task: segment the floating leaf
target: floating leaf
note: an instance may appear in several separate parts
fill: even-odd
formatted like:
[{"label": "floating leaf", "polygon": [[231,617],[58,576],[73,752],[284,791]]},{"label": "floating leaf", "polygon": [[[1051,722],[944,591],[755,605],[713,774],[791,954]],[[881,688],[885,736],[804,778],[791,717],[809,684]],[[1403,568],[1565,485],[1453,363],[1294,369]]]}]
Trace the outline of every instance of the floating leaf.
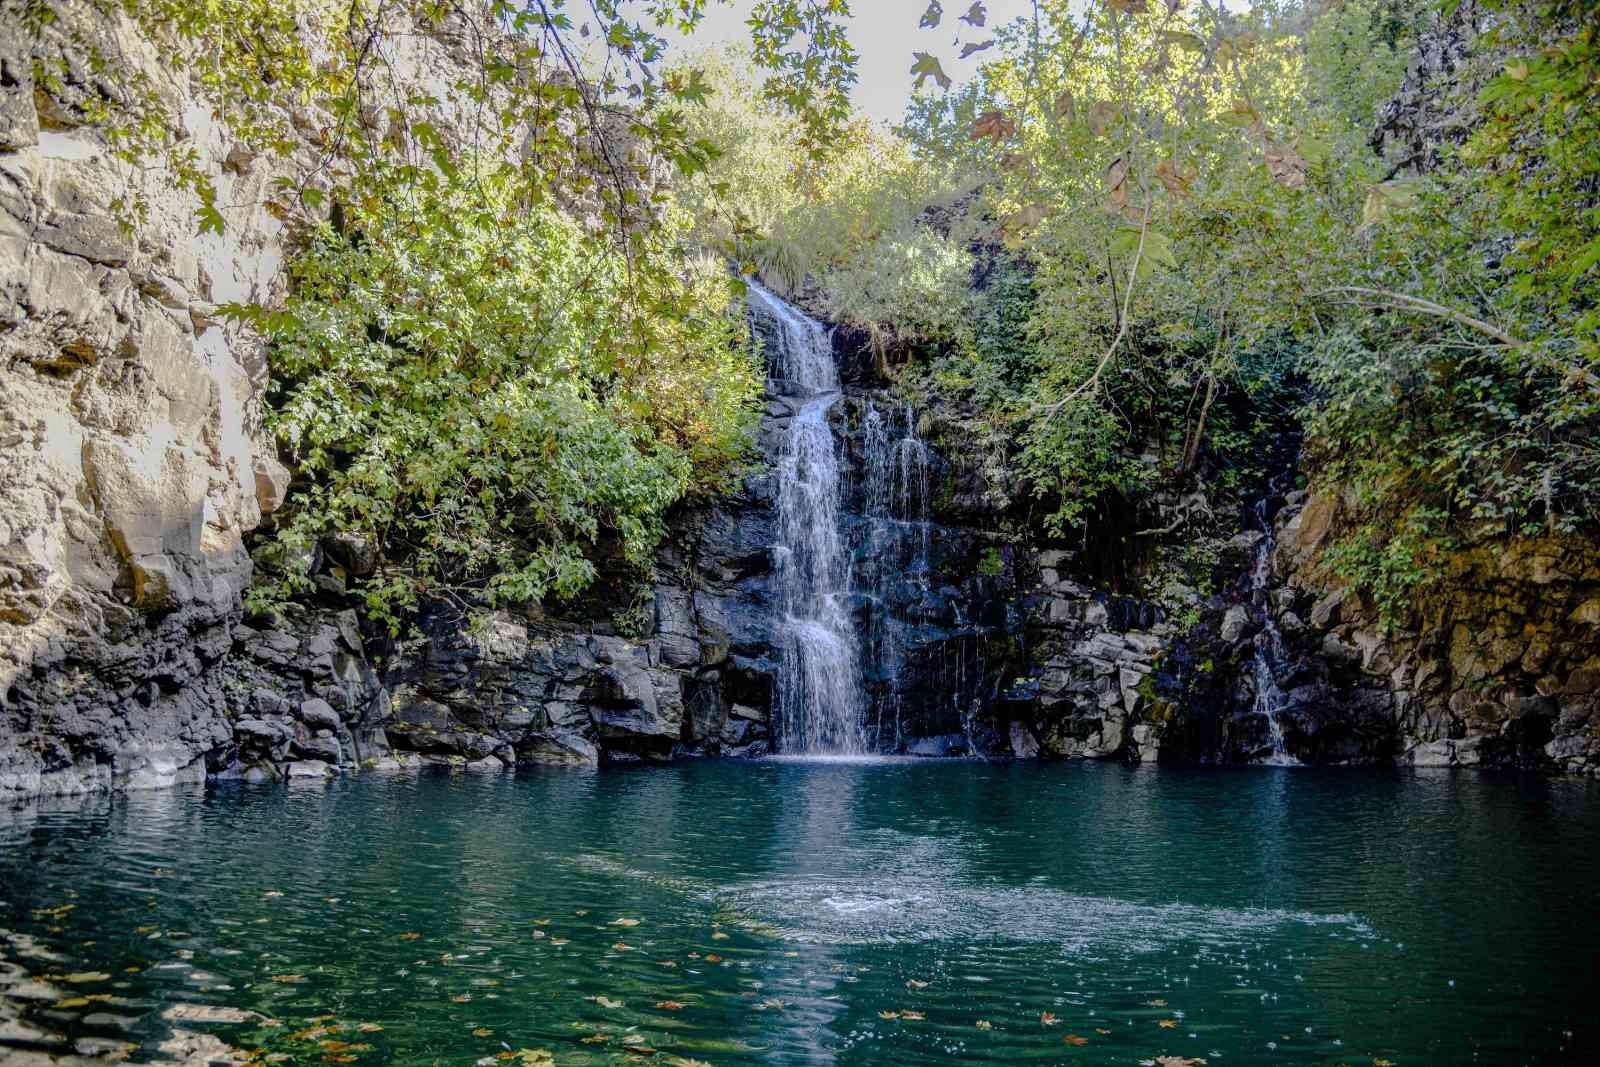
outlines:
[{"label": "floating leaf", "polygon": [[104,972],[91,971],[72,973],[53,979],[72,984],[81,984],[106,981],[110,979],[111,975]]},{"label": "floating leaf", "polygon": [[1159,1020],[1158,1025],[1164,1029],[1176,1029],[1178,1025],[1178,1020],[1170,1018]]},{"label": "floating leaf", "polygon": [[705,961],[708,963],[718,963],[723,962],[723,957],[716,954],[709,953],[704,956]]},{"label": "floating leaf", "polygon": [[610,1041],[610,1035],[599,1033],[595,1033],[580,1039],[582,1043],[589,1044],[598,1044]]},{"label": "floating leaf", "polygon": [[683,1003],[671,1000],[663,1000],[655,1003],[655,1008],[668,1011],[678,1011],[683,1009],[685,1005]]},{"label": "floating leaf", "polygon": [[731,936],[724,932],[716,931],[711,934],[713,940],[727,940]]},{"label": "floating leaf", "polygon": [[1164,1007],[1168,1005],[1168,1001],[1163,998],[1156,998],[1146,1002],[1147,1006],[1156,1007]]},{"label": "floating leaf", "polygon": [[1063,1039],[1064,1043],[1076,1047],[1080,1047],[1088,1045],[1090,1041],[1086,1038],[1075,1034],[1068,1033]]},{"label": "floating leaf", "polygon": [[974,27],[981,28],[986,25],[987,12],[985,6],[982,2],[974,2],[965,14],[961,15],[959,19]]},{"label": "floating leaf", "polygon": [[917,76],[913,87],[920,90],[925,79],[932,77],[941,89],[948,89],[952,83],[950,78],[945,74],[938,59],[929,53],[915,51],[913,55],[914,61],[909,73]]},{"label": "floating leaf", "polygon": [[1059,1023],[1059,1018],[1052,1013],[1045,1011],[1040,1015],[1040,1023],[1045,1026],[1053,1026]]},{"label": "floating leaf", "polygon": [[604,1008],[615,1010],[624,1007],[624,1002],[601,995],[594,998],[594,1001]]},{"label": "floating leaf", "polygon": [[926,1017],[924,1012],[915,1010],[903,1010],[900,1014],[901,1020],[916,1021],[923,1021]]},{"label": "floating leaf", "polygon": [[367,1022],[357,1024],[357,1030],[364,1033],[370,1033],[381,1032],[384,1028],[379,1024]]},{"label": "floating leaf", "polygon": [[919,990],[929,987],[929,982],[916,979],[909,979],[906,983],[907,987],[914,990]]},{"label": "floating leaf", "polygon": [[634,927],[640,925],[642,920],[635,918],[617,918],[608,923],[609,926],[622,927]]},{"label": "floating leaf", "polygon": [[295,984],[302,983],[306,980],[304,975],[300,974],[280,974],[271,976],[270,980],[275,983],[288,984]]},{"label": "floating leaf", "polygon": [[485,1027],[479,1027],[472,1030],[472,1035],[479,1038],[491,1036],[494,1032],[492,1029]]},{"label": "floating leaf", "polygon": [[881,1010],[877,1013],[880,1019],[889,1020],[894,1020],[900,1018],[900,1012],[891,1010]]},{"label": "floating leaf", "polygon": [[1152,1067],[1205,1067],[1207,1061],[1202,1058],[1189,1058],[1173,1055],[1163,1055],[1149,1061],[1142,1061]]},{"label": "floating leaf", "polygon": [[422,935],[417,932],[406,932],[399,935],[399,939],[403,941],[412,941],[419,940]]},{"label": "floating leaf", "polygon": [[975,1025],[977,1029],[984,1030],[993,1030],[993,1024],[987,1020],[980,1019],[976,1021]]}]

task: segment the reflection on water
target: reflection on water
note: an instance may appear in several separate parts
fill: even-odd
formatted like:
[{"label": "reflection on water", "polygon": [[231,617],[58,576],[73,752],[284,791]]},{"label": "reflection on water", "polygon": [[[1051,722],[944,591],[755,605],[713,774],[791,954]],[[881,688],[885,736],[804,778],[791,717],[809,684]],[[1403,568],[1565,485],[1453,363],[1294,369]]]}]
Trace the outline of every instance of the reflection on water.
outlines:
[{"label": "reflection on water", "polygon": [[707,1061],[716,1064],[1139,1063],[1165,1054],[1236,1064],[1577,1062],[1599,1042],[1590,989],[1600,932],[1587,901],[1600,869],[1600,807],[1592,785],[1486,775],[1265,769],[1197,772],[1103,766],[992,766],[979,763],[775,761],[496,779],[392,778],[274,788],[230,787],[45,803],[0,816],[0,1053],[132,1053],[144,1060],[179,1027],[297,1062],[472,1063],[523,1048],[550,1049],[561,1064]]}]

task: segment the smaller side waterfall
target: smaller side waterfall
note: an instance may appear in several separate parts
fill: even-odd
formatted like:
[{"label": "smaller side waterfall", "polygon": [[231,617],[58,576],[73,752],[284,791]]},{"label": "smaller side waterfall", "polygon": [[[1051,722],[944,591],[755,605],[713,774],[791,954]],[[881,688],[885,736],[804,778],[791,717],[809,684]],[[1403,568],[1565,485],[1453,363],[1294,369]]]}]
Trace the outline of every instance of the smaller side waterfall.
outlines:
[{"label": "smaller side waterfall", "polygon": [[776,325],[775,350],[770,352],[774,390],[796,408],[777,468],[778,542],[775,548],[781,658],[776,697],[776,736],[778,751],[785,754],[850,755],[866,752],[865,716],[866,699],[861,677],[859,644],[848,606],[850,568],[840,529],[841,469],[827,415],[841,395],[828,330],[752,282],[749,302]]},{"label": "smaller side waterfall", "polygon": [[[869,401],[862,419],[862,502],[871,557],[866,593],[874,604],[868,634],[869,661],[878,680],[898,679],[905,672],[911,630],[921,624],[930,581],[930,454],[917,435],[915,414],[909,403],[899,411],[885,411]],[[889,683],[875,705],[874,733],[880,748],[894,748],[904,735],[903,708],[899,688]]]},{"label": "smaller side waterfall", "polygon": [[1276,534],[1269,503],[1278,494],[1279,482],[1274,478],[1267,495],[1255,505],[1254,516],[1263,535],[1255,547],[1250,582],[1251,606],[1264,625],[1253,641],[1252,669],[1255,686],[1254,711],[1266,718],[1272,753],[1260,762],[1278,766],[1295,766],[1300,764],[1287,750],[1280,714],[1288,701],[1277,680],[1284,670],[1287,654],[1270,600],[1272,554],[1275,548]]}]

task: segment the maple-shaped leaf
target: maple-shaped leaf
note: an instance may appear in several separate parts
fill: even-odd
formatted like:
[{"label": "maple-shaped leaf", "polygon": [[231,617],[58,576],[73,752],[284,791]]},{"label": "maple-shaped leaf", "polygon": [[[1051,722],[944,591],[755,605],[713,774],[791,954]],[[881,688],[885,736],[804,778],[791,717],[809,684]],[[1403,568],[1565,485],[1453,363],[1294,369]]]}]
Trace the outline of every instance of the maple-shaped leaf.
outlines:
[{"label": "maple-shaped leaf", "polygon": [[986,26],[987,10],[982,2],[974,2],[965,14],[960,16],[960,20],[966,22],[975,27],[980,28]]},{"label": "maple-shaped leaf", "polygon": [[934,79],[941,89],[949,89],[952,80],[945,74],[938,59],[930,54],[922,52],[913,53],[914,63],[909,72],[917,76],[913,88],[920,89],[925,79],[930,77]]},{"label": "maple-shaped leaf", "polygon": [[[1046,216],[1045,209],[1035,204],[1030,204],[1005,218],[1002,225],[1007,232],[1016,233],[1034,226],[1041,222]],[[1054,1023],[1045,1023],[1046,1026]],[[1043,1013],[1048,1016],[1049,1012]]]},{"label": "maple-shaped leaf", "polygon": [[1305,159],[1292,148],[1267,138],[1264,145],[1264,154],[1266,165],[1273,178],[1286,188],[1295,189],[1305,187],[1308,165]]},{"label": "maple-shaped leaf", "polygon": [[[1158,162],[1155,174],[1172,196],[1188,199],[1191,195],[1190,188],[1194,176],[1192,171],[1181,170],[1174,161],[1169,159]],[[1165,1006],[1167,1002],[1160,998],[1147,1002],[1153,1006]]]},{"label": "maple-shaped leaf", "polygon": [[992,110],[982,114],[974,121],[971,132],[971,138],[975,140],[987,139],[996,144],[1003,140],[1016,135],[1017,128],[1014,122],[1000,110]]},{"label": "maple-shaped leaf", "polygon": [[969,43],[963,46],[959,59],[960,58],[964,60],[977,53],[987,50],[995,45],[996,41],[992,39],[982,43]]},{"label": "maple-shaped leaf", "polygon": [[921,17],[919,24],[920,28],[929,29],[937,27],[940,23],[943,12],[941,3],[937,0],[930,0],[929,6]]},{"label": "maple-shaped leaf", "polygon": [[1108,209],[1114,213],[1122,211],[1128,205],[1128,192],[1127,181],[1128,173],[1126,161],[1122,157],[1118,157],[1109,164],[1104,173],[1104,181],[1108,195]]},{"label": "maple-shaped leaf", "polygon": [[1086,120],[1092,132],[1097,136],[1102,136],[1119,116],[1118,108],[1110,102],[1102,101],[1093,105],[1086,116]]}]

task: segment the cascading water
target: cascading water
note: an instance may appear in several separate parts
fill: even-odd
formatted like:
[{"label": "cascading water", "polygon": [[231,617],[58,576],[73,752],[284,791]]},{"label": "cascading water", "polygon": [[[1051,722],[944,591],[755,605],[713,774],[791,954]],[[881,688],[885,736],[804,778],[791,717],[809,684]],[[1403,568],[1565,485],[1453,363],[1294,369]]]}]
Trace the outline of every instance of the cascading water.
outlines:
[{"label": "cascading water", "polygon": [[1271,576],[1271,559],[1275,546],[1276,535],[1269,504],[1278,495],[1279,483],[1276,478],[1270,486],[1268,494],[1255,505],[1254,516],[1263,535],[1255,547],[1250,582],[1251,606],[1264,625],[1253,641],[1252,667],[1255,692],[1254,710],[1266,719],[1272,751],[1261,763],[1278,766],[1294,766],[1300,763],[1288,752],[1280,716],[1287,700],[1277,681],[1284,669],[1287,654],[1270,600]]},{"label": "cascading water", "polygon": [[[905,669],[909,631],[921,622],[922,603],[928,591],[931,530],[929,511],[929,452],[917,435],[915,414],[908,404],[900,411],[902,421],[869,402],[862,420],[863,501],[874,576],[868,592],[874,606],[869,633],[869,650],[876,677],[887,680],[897,678]],[[893,747],[903,737],[902,704],[897,687],[890,685],[876,704],[875,734],[881,747]],[[902,610],[891,610],[891,601],[915,601],[898,605]]]},{"label": "cascading water", "polygon": [[775,555],[780,618],[778,636],[782,654],[777,690],[775,736],[780,754],[852,755],[867,752],[865,724],[866,698],[861,677],[859,643],[847,605],[850,583],[849,557],[842,543],[839,518],[841,491],[840,465],[827,415],[841,395],[829,331],[760,286],[751,282],[748,301],[774,324],[770,355],[773,391],[791,401],[796,409],[777,468],[779,537]]}]

